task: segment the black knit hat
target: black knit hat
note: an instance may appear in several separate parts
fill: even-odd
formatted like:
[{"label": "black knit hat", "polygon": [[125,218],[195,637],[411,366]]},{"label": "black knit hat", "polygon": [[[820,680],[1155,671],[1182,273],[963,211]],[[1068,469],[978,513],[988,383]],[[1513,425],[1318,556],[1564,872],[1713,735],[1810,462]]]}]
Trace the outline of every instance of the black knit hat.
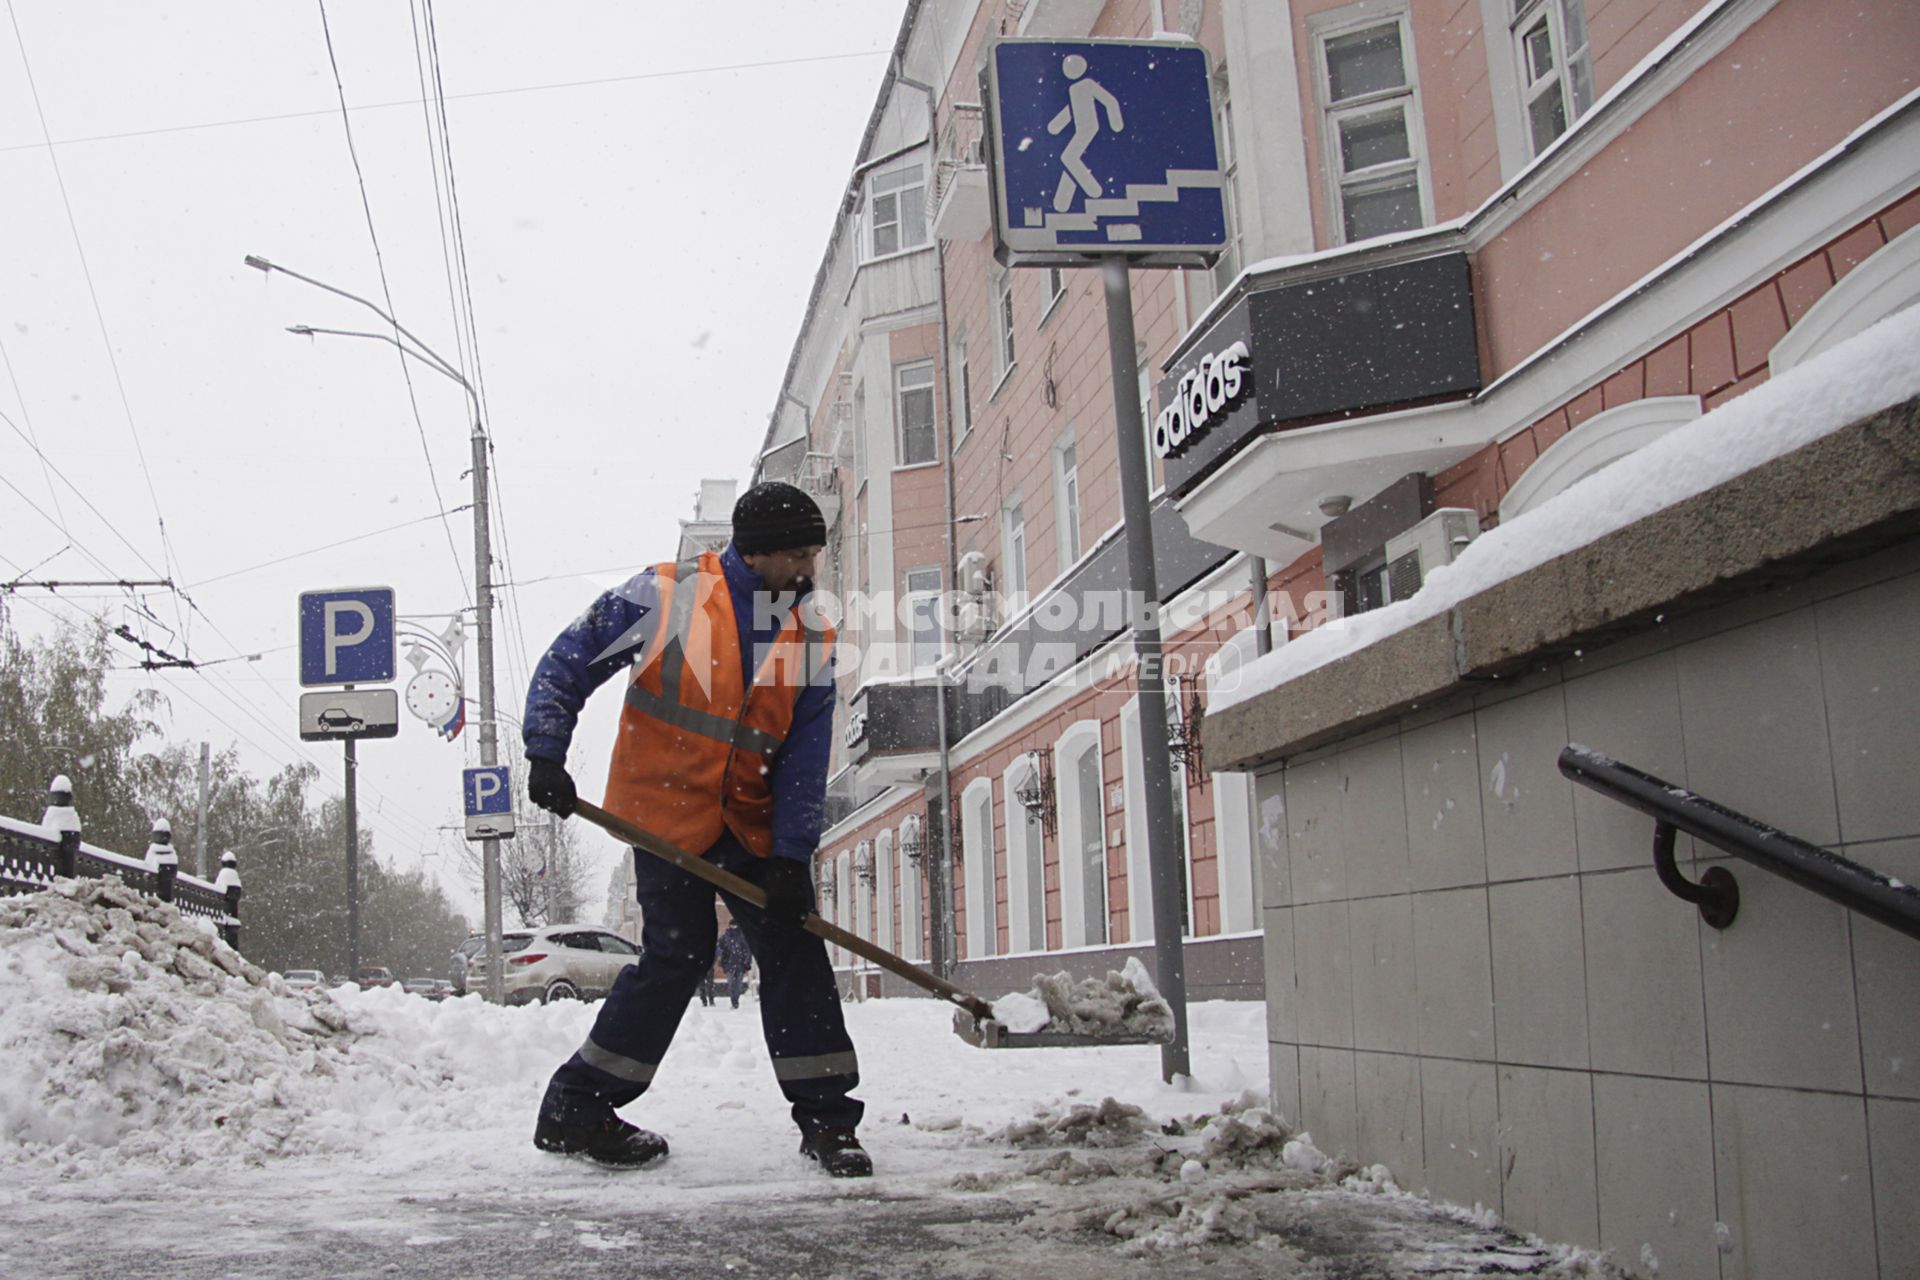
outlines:
[{"label": "black knit hat", "polygon": [[807,547],[822,547],[826,541],[826,525],[819,507],[809,495],[794,485],[777,481],[755,485],[738,499],[732,513],[733,543],[741,554],[757,554]]}]

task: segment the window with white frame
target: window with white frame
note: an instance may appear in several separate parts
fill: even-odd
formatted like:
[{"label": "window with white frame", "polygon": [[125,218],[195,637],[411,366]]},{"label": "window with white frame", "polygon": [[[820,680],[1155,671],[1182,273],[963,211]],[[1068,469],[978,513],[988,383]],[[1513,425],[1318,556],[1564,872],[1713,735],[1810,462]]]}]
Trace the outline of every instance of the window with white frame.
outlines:
[{"label": "window with white frame", "polygon": [[1068,431],[1056,445],[1053,452],[1056,505],[1056,526],[1058,533],[1061,572],[1079,560],[1082,550],[1080,527],[1081,510],[1076,447],[1072,434]]},{"label": "window with white frame", "polygon": [[916,160],[905,166],[873,175],[869,182],[869,237],[870,257],[879,258],[921,246],[927,242],[924,167]]},{"label": "window with white frame", "polygon": [[1349,243],[1419,227],[1425,220],[1421,173],[1422,150],[1407,23],[1402,15],[1366,25],[1323,34],[1319,41],[1321,95],[1324,109],[1327,162],[1342,240]]},{"label": "window with white frame", "polygon": [[897,440],[896,445],[896,466],[908,466],[936,461],[934,393],[935,376],[934,363],[930,360],[895,366]]},{"label": "window with white frame", "polygon": [[939,622],[939,604],[943,572],[937,567],[908,570],[904,576],[904,604],[909,633],[910,664],[915,669],[935,666],[942,655],[942,640]]},{"label": "window with white frame", "polygon": [[1214,266],[1213,272],[1216,288],[1223,291],[1239,273],[1241,262],[1240,228],[1237,213],[1237,154],[1234,147],[1231,102],[1223,84],[1218,94],[1219,105],[1216,136],[1220,139],[1223,206],[1226,223],[1226,248]]},{"label": "window with white frame", "polygon": [[994,875],[993,802],[991,779],[978,778],[969,784],[962,796],[962,846],[964,889],[966,958],[975,959],[994,954],[997,937],[997,897]]},{"label": "window with white frame", "polygon": [[902,825],[900,842],[903,852],[900,884],[901,954],[908,960],[919,960],[923,955],[922,892],[920,878],[920,860],[927,856],[923,841],[931,837],[923,834],[923,827],[918,817],[910,815]]},{"label": "window with white frame", "polygon": [[1512,39],[1519,70],[1519,84],[1531,153],[1537,155],[1565,133],[1569,125],[1592,106],[1594,94],[1584,0],[1513,0]]},{"label": "window with white frame", "polygon": [[875,941],[884,949],[894,950],[895,890],[896,879],[895,870],[896,858],[893,833],[890,829],[882,829],[875,838],[876,860],[876,884],[877,904]]},{"label": "window with white frame", "polygon": [[855,387],[852,402],[852,419],[850,426],[853,436],[854,478],[856,491],[865,485],[867,477],[865,394],[863,381]]},{"label": "window with white frame", "polygon": [[1007,503],[1003,511],[1003,549],[1002,588],[1016,610],[1024,600],[1028,587],[1026,536],[1023,497],[1017,492]]},{"label": "window with white frame", "polygon": [[1042,314],[1049,314],[1065,293],[1064,271],[1061,267],[1048,268],[1046,301]]},{"label": "window with white frame", "polygon": [[1016,361],[1012,272],[1001,270],[992,279],[992,307],[995,336],[996,377],[1004,378]]},{"label": "window with white frame", "polygon": [[968,342],[963,332],[955,341],[952,358],[951,375],[953,379],[952,402],[957,409],[952,447],[956,450],[971,430],[973,416],[969,372],[969,351]]},{"label": "window with white frame", "polygon": [[1136,354],[1141,421],[1143,430],[1142,442],[1146,464],[1147,485],[1150,492],[1156,488],[1156,456],[1153,446],[1154,411],[1152,367],[1143,347]]}]

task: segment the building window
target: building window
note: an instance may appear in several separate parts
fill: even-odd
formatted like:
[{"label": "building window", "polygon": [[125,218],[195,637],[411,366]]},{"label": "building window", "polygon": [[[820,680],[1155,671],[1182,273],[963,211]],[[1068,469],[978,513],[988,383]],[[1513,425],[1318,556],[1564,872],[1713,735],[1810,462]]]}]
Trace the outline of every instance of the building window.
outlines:
[{"label": "building window", "polygon": [[852,416],[850,427],[853,437],[853,466],[856,491],[865,485],[868,473],[866,450],[866,423],[864,381],[856,386],[852,400]]},{"label": "building window", "polygon": [[1220,140],[1223,184],[1223,207],[1226,217],[1226,248],[1213,268],[1216,290],[1224,291],[1239,273],[1241,262],[1241,231],[1237,214],[1238,174],[1237,154],[1234,143],[1231,103],[1223,86],[1220,93],[1217,134]]},{"label": "building window", "polygon": [[1016,358],[1012,272],[1002,271],[995,276],[992,286],[993,298],[993,311],[996,345],[996,378],[1004,378],[1014,366]]},{"label": "building window", "polygon": [[1028,587],[1026,541],[1023,498],[1017,493],[1007,503],[1003,511],[1003,586],[1011,608],[1018,609],[1024,601]]},{"label": "building window", "polygon": [[937,567],[908,570],[904,577],[905,612],[910,634],[909,656],[912,669],[929,668],[937,664],[942,655],[942,640],[939,622],[939,607],[943,572]]},{"label": "building window", "polygon": [[962,795],[962,862],[964,889],[966,960],[994,955],[997,938],[997,895],[994,880],[994,845],[992,784],[989,778],[975,778]]},{"label": "building window", "polygon": [[1153,446],[1154,412],[1152,367],[1143,348],[1136,352],[1136,361],[1138,372],[1138,391],[1142,429],[1142,444],[1145,460],[1147,488],[1151,494],[1156,488],[1156,456]]},{"label": "building window", "polygon": [[1401,18],[1324,37],[1320,44],[1327,155],[1343,240],[1349,243],[1419,227],[1424,221],[1415,94],[1408,68],[1406,28]]},{"label": "building window", "polygon": [[1594,94],[1583,0],[1514,0],[1513,39],[1520,72],[1521,92],[1531,150],[1537,155],[1565,133],[1570,123],[1591,108]]},{"label": "building window", "polygon": [[916,160],[909,166],[886,173],[876,174],[870,181],[870,257],[879,258],[921,246],[927,242],[924,170]]},{"label": "building window", "polygon": [[1079,560],[1082,550],[1080,530],[1080,499],[1077,471],[1077,457],[1075,443],[1069,432],[1054,448],[1054,473],[1056,497],[1056,524],[1059,535],[1060,567],[1062,572]]},{"label": "building window", "polygon": [[1048,268],[1046,300],[1042,316],[1043,322],[1064,295],[1065,285],[1063,268]]},{"label": "building window", "polygon": [[953,357],[954,401],[958,408],[957,423],[953,445],[955,451],[972,428],[972,407],[969,374],[969,352],[966,338],[963,334],[955,344]]},{"label": "building window", "polygon": [[934,398],[934,366],[931,360],[895,367],[897,440],[896,445],[896,465],[909,466],[936,461]]}]

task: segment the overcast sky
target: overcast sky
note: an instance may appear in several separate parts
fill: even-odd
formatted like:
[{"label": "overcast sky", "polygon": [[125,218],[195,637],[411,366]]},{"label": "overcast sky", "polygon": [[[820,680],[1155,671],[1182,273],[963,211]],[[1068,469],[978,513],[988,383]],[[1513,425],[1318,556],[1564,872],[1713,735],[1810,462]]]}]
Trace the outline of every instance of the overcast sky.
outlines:
[{"label": "overcast sky", "polygon": [[[396,352],[381,341],[289,336],[288,324],[377,330],[378,317],[297,281],[244,267],[252,253],[379,302],[383,289],[317,3],[8,1],[0,58],[0,478],[0,579],[173,578],[199,609],[168,592],[17,594],[8,611],[29,634],[95,608],[165,650],[201,661],[264,654],[195,671],[116,673],[116,696],[150,684],[169,697],[169,740],[237,746],[256,775],[310,758],[338,793],[341,748],[297,741],[296,598],[301,591],[374,584],[395,587],[401,616],[448,614],[471,602],[472,535],[468,504],[468,418],[458,385],[415,364],[416,423]],[[707,0],[697,5],[440,1],[433,13],[498,486],[495,544],[507,557],[497,685],[502,709],[518,716],[530,661],[598,591],[672,552],[702,477],[742,475],[759,443],[903,9],[902,0]],[[451,298],[415,41],[419,3],[329,0],[325,8],[392,306],[401,323],[472,374]],[[458,874],[459,769],[478,762],[474,728],[449,746],[403,710],[400,739],[361,744],[361,816],[391,866],[426,866],[476,918],[479,900]],[[611,688],[591,704],[573,758],[583,792],[598,795],[617,710]]]}]

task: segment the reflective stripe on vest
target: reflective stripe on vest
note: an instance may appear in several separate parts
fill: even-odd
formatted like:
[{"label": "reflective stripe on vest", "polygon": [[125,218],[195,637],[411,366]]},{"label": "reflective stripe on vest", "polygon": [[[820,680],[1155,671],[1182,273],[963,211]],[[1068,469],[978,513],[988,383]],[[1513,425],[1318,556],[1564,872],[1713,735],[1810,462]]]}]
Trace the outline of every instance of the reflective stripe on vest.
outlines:
[{"label": "reflective stripe on vest", "polygon": [[[770,755],[777,751],[784,740],[769,733],[713,713],[686,706],[678,701],[678,679],[666,680],[663,671],[663,683],[673,686],[667,693],[656,694],[637,684],[630,684],[626,697],[627,705],[672,727],[761,754]],[[671,662],[681,656],[670,648],[665,657]]]},{"label": "reflective stripe on vest", "polygon": [[[661,692],[657,694],[637,683],[629,683],[625,704],[669,726],[763,755],[775,754],[785,739],[729,718],[683,704],[680,687],[686,671],[686,651],[701,584],[698,559],[675,563],[671,604],[661,634]],[[713,590],[730,590],[723,578],[714,584]],[[824,645],[824,632],[809,631],[810,640],[816,633]],[[743,697],[741,713],[744,717],[747,707]]]}]

